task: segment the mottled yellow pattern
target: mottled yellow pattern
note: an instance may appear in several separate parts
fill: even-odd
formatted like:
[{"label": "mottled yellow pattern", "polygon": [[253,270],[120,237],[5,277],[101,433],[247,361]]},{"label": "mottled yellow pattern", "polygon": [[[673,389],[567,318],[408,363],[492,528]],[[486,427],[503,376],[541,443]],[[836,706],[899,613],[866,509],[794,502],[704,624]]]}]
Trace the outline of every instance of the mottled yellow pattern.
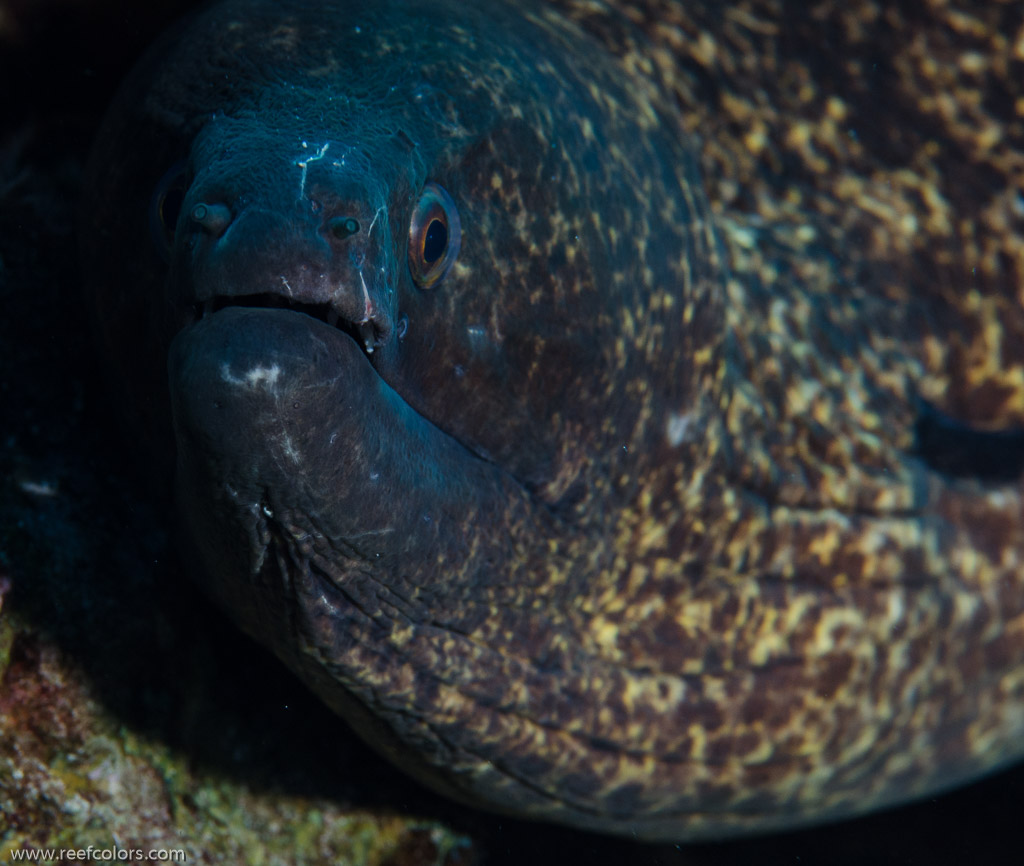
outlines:
[{"label": "mottled yellow pattern", "polygon": [[[333,494],[352,482],[318,438],[335,420],[320,408],[252,419],[253,442],[287,431],[293,475],[262,477],[240,518],[210,492],[237,444],[206,433],[199,409],[176,409],[185,518],[221,601],[385,753],[439,789],[475,804],[600,831],[679,840],[753,832],[850,815],[935,791],[1017,758],[1024,747],[1024,506],[1020,481],[986,482],[940,474],[914,451],[922,400],[974,430],[1008,430],[1024,425],[1024,15],[1013,3],[931,2],[916,10],[874,2],[557,2],[485,6],[498,24],[445,24],[446,54],[425,61],[424,75],[458,72],[465,90],[438,97],[429,119],[446,138],[422,178],[446,183],[461,208],[466,241],[452,274],[426,299],[410,294],[407,352],[427,374],[409,373],[385,342],[372,362],[403,400],[444,435],[486,459],[487,469],[438,453],[438,465],[469,492],[439,500],[428,542],[421,512],[397,496],[380,522],[355,539]],[[149,93],[147,129],[170,129],[188,141],[215,111],[267,113],[256,68],[335,79],[351,38],[349,18],[295,4],[294,15],[239,1],[214,14],[189,37],[202,64],[166,67]],[[419,33],[414,3],[376,47],[382,79]],[[311,408],[348,400],[320,381],[302,381]],[[379,442],[353,440],[345,464],[373,466]],[[171,389],[197,381],[180,349]],[[224,68],[238,89],[205,93]],[[475,107],[501,122],[481,136]],[[411,539],[399,558],[378,536]],[[358,503],[374,514],[376,489],[367,484]],[[113,274],[100,294],[142,278]],[[116,188],[123,166],[112,166],[100,188]]]}]

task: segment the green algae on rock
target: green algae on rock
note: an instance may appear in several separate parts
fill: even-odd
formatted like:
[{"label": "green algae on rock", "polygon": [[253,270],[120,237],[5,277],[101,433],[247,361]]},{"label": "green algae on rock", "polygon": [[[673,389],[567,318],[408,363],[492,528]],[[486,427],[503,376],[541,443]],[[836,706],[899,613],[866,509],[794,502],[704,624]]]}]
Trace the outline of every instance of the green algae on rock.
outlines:
[{"label": "green algae on rock", "polygon": [[[86,258],[113,373],[160,460],[174,461],[180,515],[204,584],[241,626],[272,649],[379,750],[439,790],[481,806],[602,831],[681,840],[746,833],[855,814],[949,786],[1019,757],[1024,741],[1024,530],[1019,429],[1024,421],[1022,250],[1020,84],[1004,21],[985,20],[941,4],[925,22],[874,5],[646,3],[265,2],[240,0],[211,7],[148,59],[115,104],[95,152]],[[834,46],[811,39],[822,19]]]}]

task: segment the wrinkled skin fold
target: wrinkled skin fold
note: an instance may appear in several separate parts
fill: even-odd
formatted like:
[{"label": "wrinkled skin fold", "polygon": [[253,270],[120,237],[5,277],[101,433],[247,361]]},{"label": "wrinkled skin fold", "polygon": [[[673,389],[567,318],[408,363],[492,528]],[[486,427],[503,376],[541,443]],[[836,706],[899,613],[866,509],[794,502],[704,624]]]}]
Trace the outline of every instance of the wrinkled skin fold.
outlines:
[{"label": "wrinkled skin fold", "polygon": [[[791,180],[748,162],[756,148],[716,123],[709,79],[742,103],[744,73],[697,50],[693,20],[731,32],[710,6],[529,3],[228,1],[211,7],[153,50],[112,107],[94,155],[84,254],[112,379],[160,474],[172,479],[186,550],[200,564],[202,585],[243,629],[267,645],[377,749],[438,790],[478,806],[599,831],[675,841],[743,834],[843,817],[937,791],[1011,761],[1024,749],[1024,539],[1020,476],[1024,390],[1018,361],[991,348],[995,320],[1011,344],[1024,327],[1011,273],[988,273],[972,306],[946,287],[971,271],[968,250],[943,259],[927,247],[899,247],[881,205],[831,204],[851,183],[918,176],[886,152],[832,150],[830,171],[794,168]],[[423,278],[439,253],[417,239],[423,213],[442,213],[454,262],[434,284]],[[980,464],[971,453],[992,445],[1000,459]],[[990,205],[978,184],[967,216]]]}]

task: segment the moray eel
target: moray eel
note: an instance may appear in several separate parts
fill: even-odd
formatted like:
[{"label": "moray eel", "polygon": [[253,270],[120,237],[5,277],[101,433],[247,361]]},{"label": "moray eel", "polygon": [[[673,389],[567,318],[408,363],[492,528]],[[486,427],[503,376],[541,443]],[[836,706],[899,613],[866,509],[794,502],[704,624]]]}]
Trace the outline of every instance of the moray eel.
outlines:
[{"label": "moray eel", "polygon": [[931,793],[1012,761],[1024,751],[1024,527],[1021,479],[1024,384],[1021,79],[1010,43],[1012,4],[975,14],[943,5],[911,20],[871,4],[677,3],[232,0],[209,8],[160,44],[125,86],[103,127],[92,164],[84,253],[111,377],[138,435],[150,443],[154,472],[171,474],[186,545],[205,587],[243,629],[267,645],[378,750],[440,792],[492,810],[645,839],[687,840],[744,834],[838,818]]}]

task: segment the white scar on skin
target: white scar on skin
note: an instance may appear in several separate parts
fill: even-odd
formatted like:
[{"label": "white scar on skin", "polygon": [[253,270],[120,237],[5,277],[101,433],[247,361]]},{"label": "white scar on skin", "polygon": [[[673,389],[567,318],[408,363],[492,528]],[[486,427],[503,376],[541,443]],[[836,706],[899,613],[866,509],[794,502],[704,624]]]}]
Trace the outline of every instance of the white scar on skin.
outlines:
[{"label": "white scar on skin", "polygon": [[274,390],[281,371],[278,365],[267,367],[256,365],[240,377],[234,376],[231,371],[229,364],[225,362],[221,364],[220,370],[222,381],[232,385],[245,387],[251,389],[262,386],[271,391]]},{"label": "white scar on skin", "polygon": [[300,463],[301,457],[299,453],[294,446],[290,436],[287,432],[282,432],[278,440],[286,456],[294,463]]},{"label": "white scar on skin", "polygon": [[[305,189],[308,167],[310,163],[323,159],[329,147],[329,141],[321,147],[315,156],[311,156],[301,160],[296,160],[295,165],[301,168],[299,200],[305,199]],[[304,147],[308,146],[306,142],[302,142]]]},{"label": "white scar on skin", "polygon": [[692,420],[692,413],[672,413],[669,417],[666,427],[666,434],[668,442],[671,447],[675,447],[681,444],[686,437],[688,429]]},{"label": "white scar on skin", "polygon": [[378,208],[370,225],[367,231],[367,239],[371,236],[373,229],[382,211],[386,209],[383,207]]}]

